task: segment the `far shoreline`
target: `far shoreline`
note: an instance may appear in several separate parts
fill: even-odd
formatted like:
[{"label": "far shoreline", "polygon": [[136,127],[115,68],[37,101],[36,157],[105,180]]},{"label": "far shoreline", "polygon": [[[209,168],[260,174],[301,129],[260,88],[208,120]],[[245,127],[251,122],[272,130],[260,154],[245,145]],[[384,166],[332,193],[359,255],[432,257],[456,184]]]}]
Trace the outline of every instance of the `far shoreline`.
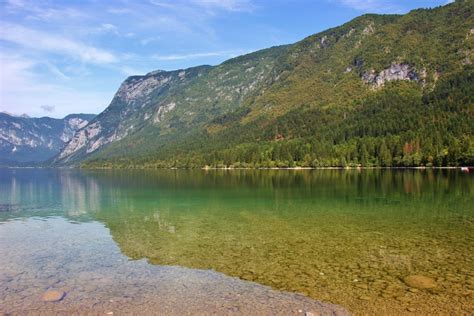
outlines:
[{"label": "far shoreline", "polygon": [[446,166],[440,167],[434,166],[428,167],[424,166],[408,167],[383,167],[377,166],[361,167],[363,166],[356,167],[350,166],[352,167],[261,167],[257,168],[245,167],[198,167],[194,168],[176,167],[123,167],[125,168],[117,167],[91,167],[69,166],[0,166],[0,169],[65,169],[88,170],[206,170],[204,171],[211,170],[283,170],[301,171],[316,170],[356,170],[360,171],[365,170],[458,170],[468,173],[472,170],[474,170],[474,166]]}]

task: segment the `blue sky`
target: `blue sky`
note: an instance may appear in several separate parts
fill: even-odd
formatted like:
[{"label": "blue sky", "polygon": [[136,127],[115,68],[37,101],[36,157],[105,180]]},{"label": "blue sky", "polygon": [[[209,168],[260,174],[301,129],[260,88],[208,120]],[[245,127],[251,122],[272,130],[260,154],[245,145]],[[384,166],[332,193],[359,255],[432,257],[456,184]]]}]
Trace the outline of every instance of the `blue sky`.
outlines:
[{"label": "blue sky", "polygon": [[227,0],[74,0],[62,1],[40,0],[0,0],[0,111],[33,116],[62,117],[69,113],[99,113],[108,105],[119,85],[128,75],[143,74],[158,69],[169,70],[204,64],[217,64],[231,57],[271,46],[292,43],[312,34],[343,23],[364,13],[405,13],[414,8],[444,5],[448,0]]}]

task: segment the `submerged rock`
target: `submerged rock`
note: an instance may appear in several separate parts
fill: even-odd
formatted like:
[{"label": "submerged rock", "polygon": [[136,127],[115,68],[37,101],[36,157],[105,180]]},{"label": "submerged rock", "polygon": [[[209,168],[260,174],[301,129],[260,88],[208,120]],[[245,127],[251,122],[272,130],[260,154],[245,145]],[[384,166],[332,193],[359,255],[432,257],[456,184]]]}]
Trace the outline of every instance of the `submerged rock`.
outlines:
[{"label": "submerged rock", "polygon": [[53,290],[49,290],[43,294],[42,299],[45,302],[56,302],[60,301],[65,297],[66,293],[62,291]]},{"label": "submerged rock", "polygon": [[0,212],[13,212],[18,210],[19,209],[18,205],[14,204],[0,204]]},{"label": "submerged rock", "polygon": [[422,289],[428,289],[437,287],[437,284],[435,280],[429,277],[421,275],[412,275],[405,277],[403,280],[407,285],[413,288]]}]

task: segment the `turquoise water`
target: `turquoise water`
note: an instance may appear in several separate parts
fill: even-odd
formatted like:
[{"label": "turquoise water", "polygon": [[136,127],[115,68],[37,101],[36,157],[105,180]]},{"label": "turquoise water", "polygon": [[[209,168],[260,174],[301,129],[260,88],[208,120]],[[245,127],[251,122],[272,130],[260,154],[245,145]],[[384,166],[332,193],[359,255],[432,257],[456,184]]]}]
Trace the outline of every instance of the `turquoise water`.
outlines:
[{"label": "turquoise water", "polygon": [[[38,220],[48,223],[61,218],[86,230],[98,223],[112,239],[100,252],[119,251],[126,258],[147,262],[149,266],[177,266],[204,270],[211,269],[229,276],[269,286],[277,290],[299,293],[312,298],[342,305],[355,314],[400,313],[473,313],[474,273],[474,219],[473,176],[456,170],[276,170],[258,171],[242,170],[186,171],[182,170],[138,171],[96,171],[29,169],[2,169],[0,173],[0,232],[5,245],[12,237],[5,237],[5,230],[21,221]],[[403,280],[410,275],[424,275],[437,285],[430,288],[415,288]],[[20,250],[26,258],[32,249],[24,242]],[[51,238],[58,238],[57,229],[50,229]],[[102,260],[91,255],[88,264]],[[75,270],[81,268],[80,264],[74,263]],[[79,241],[86,237],[78,235]],[[47,246],[44,256],[48,256]]]}]

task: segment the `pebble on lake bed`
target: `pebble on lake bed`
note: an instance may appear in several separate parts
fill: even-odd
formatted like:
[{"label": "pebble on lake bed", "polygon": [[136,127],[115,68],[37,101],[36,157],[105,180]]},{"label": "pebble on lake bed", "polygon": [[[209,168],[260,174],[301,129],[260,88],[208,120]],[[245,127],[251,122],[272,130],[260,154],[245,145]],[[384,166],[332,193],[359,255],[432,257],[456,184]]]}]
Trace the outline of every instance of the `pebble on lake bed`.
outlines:
[{"label": "pebble on lake bed", "polygon": [[62,300],[66,294],[66,293],[62,291],[50,290],[43,294],[42,299],[45,302],[57,302]]},{"label": "pebble on lake bed", "polygon": [[412,275],[408,276],[403,279],[404,283],[413,288],[422,289],[429,289],[437,287],[437,284],[435,280],[431,278],[421,275]]}]

